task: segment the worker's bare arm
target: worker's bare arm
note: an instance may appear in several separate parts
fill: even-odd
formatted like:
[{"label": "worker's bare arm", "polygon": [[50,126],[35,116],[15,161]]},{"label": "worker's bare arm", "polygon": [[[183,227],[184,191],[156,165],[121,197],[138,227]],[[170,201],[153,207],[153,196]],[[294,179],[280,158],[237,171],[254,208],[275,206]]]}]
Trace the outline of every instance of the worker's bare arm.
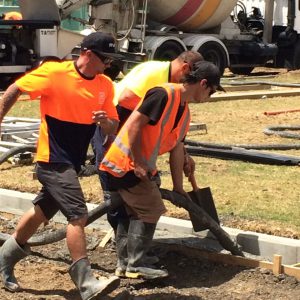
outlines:
[{"label": "worker's bare arm", "polygon": [[183,176],[184,156],[184,146],[182,142],[177,144],[175,148],[173,148],[170,152],[170,160],[169,158],[170,164],[170,168],[172,177],[173,185],[174,190],[181,192],[183,191]]},{"label": "worker's bare arm", "polygon": [[150,119],[145,115],[137,111],[134,111],[128,120],[128,135],[129,145],[133,159],[134,163],[134,169],[135,175],[143,180],[148,180],[149,166],[145,162],[142,155],[141,134],[142,128],[148,123]]},{"label": "worker's bare arm", "polygon": [[186,149],[184,149],[185,154],[184,157],[184,173],[186,177],[189,177],[194,174],[195,170],[195,162],[193,158],[186,152]]},{"label": "worker's bare arm", "polygon": [[184,191],[183,186],[183,172],[185,159],[185,155],[184,146],[183,142],[180,142],[170,152],[170,160],[169,158],[170,164],[170,168],[173,184],[173,190],[189,198],[188,194]]},{"label": "worker's bare arm", "polygon": [[123,100],[125,102],[131,101],[129,102],[139,102],[141,98],[137,95],[131,90],[127,88],[126,87],[118,99],[118,103],[122,105]]},{"label": "worker's bare arm", "polygon": [[[11,84],[13,85],[10,85],[4,94],[0,101],[0,124],[1,124],[5,115],[6,115],[17,100],[18,98],[21,94],[22,93],[16,84]],[[1,127],[0,130],[1,132]]]},{"label": "worker's bare arm", "polygon": [[118,127],[119,121],[114,119],[108,119],[107,125],[105,126],[101,126],[103,130],[103,133],[106,134],[116,134]]},{"label": "worker's bare arm", "polygon": [[103,133],[106,134],[115,134],[117,130],[119,122],[119,121],[108,117],[106,111],[95,111],[94,110],[92,119],[97,125],[101,127]]}]

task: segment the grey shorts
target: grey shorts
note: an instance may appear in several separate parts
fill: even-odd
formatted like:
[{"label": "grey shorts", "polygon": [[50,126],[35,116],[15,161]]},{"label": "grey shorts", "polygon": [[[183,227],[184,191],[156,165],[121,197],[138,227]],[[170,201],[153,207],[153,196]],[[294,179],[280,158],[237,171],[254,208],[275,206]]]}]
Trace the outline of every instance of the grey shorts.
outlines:
[{"label": "grey shorts", "polygon": [[68,221],[79,219],[87,215],[87,208],[77,174],[75,170],[71,165],[56,163],[37,163],[36,171],[38,179],[43,186],[37,197],[33,201],[33,205],[39,205],[45,216],[49,221],[59,210],[66,217]]}]

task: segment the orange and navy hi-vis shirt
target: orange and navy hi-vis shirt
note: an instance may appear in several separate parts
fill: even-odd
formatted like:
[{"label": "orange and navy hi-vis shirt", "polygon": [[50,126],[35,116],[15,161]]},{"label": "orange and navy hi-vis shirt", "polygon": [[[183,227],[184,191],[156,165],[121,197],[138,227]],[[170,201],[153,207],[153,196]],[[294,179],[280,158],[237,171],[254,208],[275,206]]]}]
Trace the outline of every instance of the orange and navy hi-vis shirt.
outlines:
[{"label": "orange and navy hi-vis shirt", "polygon": [[62,62],[47,62],[38,68],[25,75],[15,82],[21,92],[28,92],[32,100],[40,96],[40,103],[41,121],[36,160],[39,162],[73,164],[77,172],[84,162],[91,137],[93,136],[96,126],[92,119],[92,112],[100,110],[106,111],[109,118],[118,120],[117,110],[113,104],[114,90],[112,81],[104,75],[98,75],[91,79],[87,78],[77,70],[75,63],[72,61],[66,61]]}]

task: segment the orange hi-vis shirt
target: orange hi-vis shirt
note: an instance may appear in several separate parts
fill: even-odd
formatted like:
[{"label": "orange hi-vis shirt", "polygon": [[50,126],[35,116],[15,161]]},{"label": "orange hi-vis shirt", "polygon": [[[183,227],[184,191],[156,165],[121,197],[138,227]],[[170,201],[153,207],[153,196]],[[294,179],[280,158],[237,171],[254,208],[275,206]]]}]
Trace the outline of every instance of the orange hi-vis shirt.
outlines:
[{"label": "orange hi-vis shirt", "polygon": [[36,160],[39,162],[73,164],[77,171],[85,160],[88,147],[95,130],[96,126],[92,119],[92,112],[100,110],[106,111],[109,118],[118,120],[117,110],[113,104],[114,90],[112,81],[104,75],[98,75],[91,79],[84,77],[76,68],[74,61],[66,61],[62,62],[47,62],[38,68],[25,75],[15,82],[21,91],[29,93],[31,98],[34,99],[40,96],[40,103],[41,121]]}]

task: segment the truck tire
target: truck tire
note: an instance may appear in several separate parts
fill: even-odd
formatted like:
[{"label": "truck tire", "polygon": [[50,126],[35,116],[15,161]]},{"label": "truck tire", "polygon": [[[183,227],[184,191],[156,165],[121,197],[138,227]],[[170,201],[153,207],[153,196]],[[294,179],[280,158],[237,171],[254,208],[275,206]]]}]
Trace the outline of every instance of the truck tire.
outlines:
[{"label": "truck tire", "polygon": [[225,52],[221,45],[215,42],[211,41],[204,43],[198,50],[198,52],[202,55],[204,59],[213,63],[218,67],[222,75],[223,75],[224,71],[228,64],[227,59],[226,53]]},{"label": "truck tire", "polygon": [[154,58],[152,59],[165,61],[168,60],[172,60],[179,56],[181,53],[185,51],[185,49],[180,44],[175,41],[166,41],[157,48],[154,54]]},{"label": "truck tire", "polygon": [[229,67],[229,69],[233,74],[240,75],[250,75],[254,68],[255,67]]},{"label": "truck tire", "polygon": [[0,74],[0,89],[1,91],[5,91],[17,78],[21,76],[21,74]]},{"label": "truck tire", "polygon": [[300,41],[298,40],[295,47],[294,52],[293,62],[292,69],[295,70],[300,69]]},{"label": "truck tire", "polygon": [[233,65],[241,63],[240,62],[240,58],[239,60],[238,56],[233,56],[230,58],[231,66],[229,66],[229,70],[234,74],[239,75],[250,75],[254,68],[255,67],[246,67],[248,66],[242,67],[236,67]]}]

